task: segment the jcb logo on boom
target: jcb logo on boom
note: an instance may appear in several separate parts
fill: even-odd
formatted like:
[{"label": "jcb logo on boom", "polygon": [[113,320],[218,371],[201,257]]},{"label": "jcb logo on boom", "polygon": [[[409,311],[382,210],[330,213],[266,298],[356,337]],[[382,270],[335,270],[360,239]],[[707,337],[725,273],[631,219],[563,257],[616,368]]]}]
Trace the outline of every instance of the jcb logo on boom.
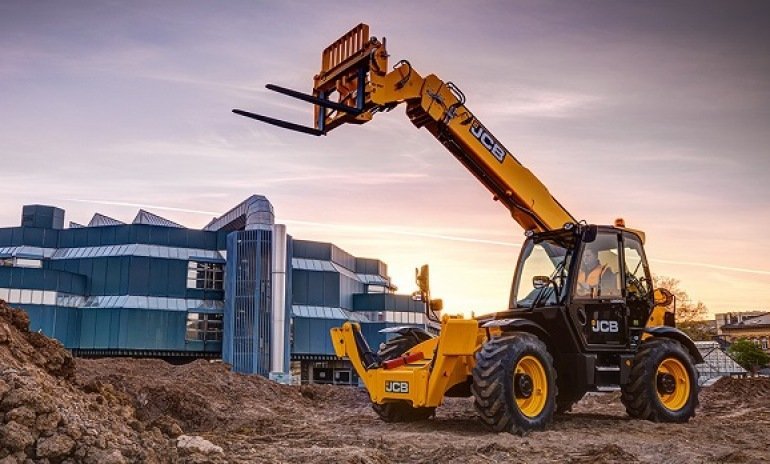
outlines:
[{"label": "jcb logo on boom", "polygon": [[592,320],[592,328],[593,332],[613,333],[617,333],[619,330],[619,326],[618,321],[598,320]]},{"label": "jcb logo on boom", "polygon": [[409,383],[405,381],[386,381],[385,386],[385,392],[390,393],[409,393]]},{"label": "jcb logo on boom", "polygon": [[479,121],[474,119],[469,130],[473,136],[478,139],[481,144],[500,162],[502,163],[507,153],[506,149],[499,143]]}]

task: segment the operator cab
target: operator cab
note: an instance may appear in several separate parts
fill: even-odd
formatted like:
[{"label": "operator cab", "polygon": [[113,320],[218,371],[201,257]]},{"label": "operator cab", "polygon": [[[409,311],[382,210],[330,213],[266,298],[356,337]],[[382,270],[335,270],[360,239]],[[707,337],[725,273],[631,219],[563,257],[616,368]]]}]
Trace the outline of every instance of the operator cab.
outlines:
[{"label": "operator cab", "polygon": [[583,344],[588,347],[625,346],[632,347],[640,344],[642,331],[653,307],[651,280],[641,238],[637,233],[621,227],[586,225],[573,225],[564,229],[529,235],[522,248],[511,294],[510,309],[514,311],[536,311],[542,308],[565,308],[572,325],[580,332]]}]

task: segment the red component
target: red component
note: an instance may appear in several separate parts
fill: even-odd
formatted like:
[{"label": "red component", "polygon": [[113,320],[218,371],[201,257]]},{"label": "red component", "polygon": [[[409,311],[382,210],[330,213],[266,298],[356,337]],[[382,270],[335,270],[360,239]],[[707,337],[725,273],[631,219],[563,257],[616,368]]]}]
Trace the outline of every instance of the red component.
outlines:
[{"label": "red component", "polygon": [[392,369],[400,366],[418,361],[424,359],[424,352],[417,352],[415,353],[407,353],[403,356],[386,361],[381,364],[384,369]]}]

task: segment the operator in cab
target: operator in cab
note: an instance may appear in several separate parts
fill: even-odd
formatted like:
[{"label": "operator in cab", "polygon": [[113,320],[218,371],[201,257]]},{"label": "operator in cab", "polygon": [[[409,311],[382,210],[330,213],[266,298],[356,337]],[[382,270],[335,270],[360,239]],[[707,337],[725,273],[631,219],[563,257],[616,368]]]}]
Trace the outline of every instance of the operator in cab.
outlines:
[{"label": "operator in cab", "polygon": [[620,291],[617,280],[617,276],[607,264],[602,264],[598,257],[598,251],[587,246],[584,250],[577,281],[576,296],[583,298],[592,298],[620,296]]}]

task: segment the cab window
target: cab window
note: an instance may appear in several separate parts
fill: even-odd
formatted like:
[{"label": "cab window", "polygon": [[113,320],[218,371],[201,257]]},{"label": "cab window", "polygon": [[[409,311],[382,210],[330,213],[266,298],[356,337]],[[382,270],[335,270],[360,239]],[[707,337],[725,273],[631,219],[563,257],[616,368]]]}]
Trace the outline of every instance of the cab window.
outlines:
[{"label": "cab window", "polygon": [[643,299],[650,293],[650,282],[647,276],[647,271],[645,263],[642,245],[639,239],[631,234],[625,233],[623,239],[626,290],[627,296],[632,298]]},{"label": "cab window", "polygon": [[617,233],[605,232],[600,232],[594,241],[584,244],[575,285],[575,298],[584,299],[595,299],[621,297],[620,274],[619,242]]}]

